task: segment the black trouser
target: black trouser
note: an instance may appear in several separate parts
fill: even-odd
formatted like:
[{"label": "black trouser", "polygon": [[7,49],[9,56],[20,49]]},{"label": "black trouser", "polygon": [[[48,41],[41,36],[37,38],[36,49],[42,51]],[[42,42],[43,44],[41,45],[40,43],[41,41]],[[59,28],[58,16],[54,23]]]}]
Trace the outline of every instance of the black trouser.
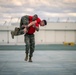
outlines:
[{"label": "black trouser", "polygon": [[35,41],[34,34],[27,34],[27,33],[23,36],[25,37],[25,41],[26,45],[25,44],[26,48],[26,54],[30,53],[29,54],[29,56],[32,57],[33,55],[33,54],[35,47]]}]

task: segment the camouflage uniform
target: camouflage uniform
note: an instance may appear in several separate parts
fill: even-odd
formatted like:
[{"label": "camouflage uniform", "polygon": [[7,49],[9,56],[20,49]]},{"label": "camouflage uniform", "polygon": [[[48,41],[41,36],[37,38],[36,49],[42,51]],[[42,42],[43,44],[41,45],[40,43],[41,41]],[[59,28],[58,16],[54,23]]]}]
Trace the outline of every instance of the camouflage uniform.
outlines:
[{"label": "camouflage uniform", "polygon": [[26,45],[26,54],[30,53],[29,54],[29,56],[32,57],[33,55],[33,54],[35,47],[35,41],[34,34],[27,34],[27,33],[23,36],[25,36],[25,40],[24,38]]},{"label": "camouflage uniform", "polygon": [[[29,52],[29,56],[32,57],[33,55],[34,50],[35,46],[35,41],[34,34],[27,34],[27,32],[24,36],[24,39],[26,40],[24,40],[26,44],[26,45],[25,49],[26,47],[25,51],[27,55]],[[23,31],[22,25],[28,25],[29,23],[29,17],[28,16],[24,16],[21,18],[20,25],[20,29],[19,33],[20,35],[25,33],[22,32],[22,29]]]},{"label": "camouflage uniform", "polygon": [[22,29],[22,25],[28,25],[29,23],[29,17],[30,16],[26,15],[22,17],[20,23],[20,28],[18,28],[18,30],[16,34],[16,35],[20,35],[24,34],[23,28],[24,29],[23,27]]},{"label": "camouflage uniform", "polygon": [[[20,28],[16,27],[14,31],[11,31],[11,35],[13,40],[15,35],[16,36],[24,34],[24,30],[23,32],[24,27],[21,26],[24,25],[28,25],[29,24],[29,20],[30,20],[28,15],[26,15],[22,17],[20,21]],[[32,21],[34,21],[39,17],[35,14],[32,19]],[[29,29],[28,27],[27,31]]]},{"label": "camouflage uniform", "polygon": [[[30,34],[26,33],[24,36],[24,39],[26,44],[25,47],[26,45],[25,49],[26,55],[25,59],[27,62],[28,58],[28,52],[29,54],[29,62],[32,62],[31,56],[32,58],[35,47],[35,41],[34,34]],[[14,38],[13,34],[14,36],[15,34],[15,36],[24,34],[23,28],[24,29],[23,27],[22,29],[22,25],[28,25],[29,23],[29,16],[26,16],[26,15],[22,17],[20,23],[20,28],[15,28],[15,32],[11,32],[13,33],[12,38]],[[33,15],[37,17],[35,18],[33,18],[32,21],[34,21],[39,17],[37,15]],[[29,28],[28,29],[29,31]]]}]

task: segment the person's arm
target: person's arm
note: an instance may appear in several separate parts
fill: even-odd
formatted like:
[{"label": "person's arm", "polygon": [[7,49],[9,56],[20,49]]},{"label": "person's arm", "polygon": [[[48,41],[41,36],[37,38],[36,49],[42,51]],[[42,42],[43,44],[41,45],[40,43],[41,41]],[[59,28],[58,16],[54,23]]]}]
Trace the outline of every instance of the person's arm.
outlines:
[{"label": "person's arm", "polygon": [[36,31],[39,31],[39,27],[35,27]]},{"label": "person's arm", "polygon": [[29,27],[36,24],[38,22],[36,21],[32,21],[32,22],[28,24],[28,28]]},{"label": "person's arm", "polygon": [[35,23],[37,24],[34,24],[33,27],[37,30],[35,31],[39,31],[39,24]]},{"label": "person's arm", "polygon": [[24,27],[29,28],[29,27],[34,25],[38,22],[37,21],[33,21],[27,25],[22,25],[22,27]]},{"label": "person's arm", "polygon": [[35,31],[39,31],[39,27],[34,25],[34,28],[37,30]]}]

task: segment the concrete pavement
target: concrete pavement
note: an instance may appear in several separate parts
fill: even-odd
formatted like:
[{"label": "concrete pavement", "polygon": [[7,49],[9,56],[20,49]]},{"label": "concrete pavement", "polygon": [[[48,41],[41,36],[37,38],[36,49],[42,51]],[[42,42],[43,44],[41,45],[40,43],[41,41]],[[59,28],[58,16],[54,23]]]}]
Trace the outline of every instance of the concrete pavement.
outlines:
[{"label": "concrete pavement", "polygon": [[32,63],[24,61],[25,52],[23,51],[0,51],[0,75],[76,75],[76,51],[59,51],[61,50],[57,51],[52,51],[54,50],[48,51],[49,50],[43,51],[42,50],[40,51],[41,50],[37,51],[34,52],[33,61]]}]

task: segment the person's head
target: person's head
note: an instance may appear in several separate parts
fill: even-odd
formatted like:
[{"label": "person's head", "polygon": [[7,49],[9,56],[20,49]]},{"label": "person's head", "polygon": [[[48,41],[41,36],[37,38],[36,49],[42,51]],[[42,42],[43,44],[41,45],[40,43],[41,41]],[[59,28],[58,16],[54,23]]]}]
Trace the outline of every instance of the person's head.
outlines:
[{"label": "person's head", "polygon": [[40,26],[44,26],[47,25],[47,21],[46,20],[42,20],[40,23]]},{"label": "person's head", "polygon": [[35,21],[38,17],[38,15],[36,14],[34,15],[33,16],[33,21]]}]

